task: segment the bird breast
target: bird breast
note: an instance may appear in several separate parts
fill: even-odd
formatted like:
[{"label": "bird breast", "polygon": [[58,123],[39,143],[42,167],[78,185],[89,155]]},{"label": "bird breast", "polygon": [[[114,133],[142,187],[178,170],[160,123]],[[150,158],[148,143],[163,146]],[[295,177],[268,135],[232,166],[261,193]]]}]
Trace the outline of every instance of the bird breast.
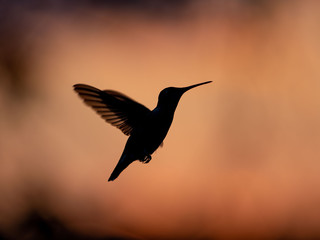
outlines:
[{"label": "bird breast", "polygon": [[151,112],[139,126],[134,131],[131,136],[139,146],[137,146],[138,148],[143,147],[146,153],[151,154],[160,146],[166,136],[169,129],[173,120],[173,116],[167,115],[156,109]]}]

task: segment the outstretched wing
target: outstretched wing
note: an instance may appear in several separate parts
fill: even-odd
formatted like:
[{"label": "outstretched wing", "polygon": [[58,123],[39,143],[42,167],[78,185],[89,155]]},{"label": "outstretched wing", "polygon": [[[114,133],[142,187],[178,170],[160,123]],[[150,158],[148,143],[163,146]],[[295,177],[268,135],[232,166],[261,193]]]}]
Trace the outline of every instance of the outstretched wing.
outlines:
[{"label": "outstretched wing", "polygon": [[126,135],[130,135],[134,127],[141,122],[146,115],[151,112],[148,108],[126,96],[121,93],[111,90],[105,90],[103,91],[91,86],[83,84],[77,84],[73,86],[75,90],[88,106],[92,107],[99,115],[109,123],[118,128]]}]

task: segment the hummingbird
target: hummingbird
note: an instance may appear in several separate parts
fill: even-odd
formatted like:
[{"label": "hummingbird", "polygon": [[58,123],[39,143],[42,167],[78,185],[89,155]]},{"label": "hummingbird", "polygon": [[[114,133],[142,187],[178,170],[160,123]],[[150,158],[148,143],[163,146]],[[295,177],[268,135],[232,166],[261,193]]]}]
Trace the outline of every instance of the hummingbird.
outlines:
[{"label": "hummingbird", "polygon": [[185,87],[169,87],[162,90],[159,95],[157,105],[152,111],[143,105],[121,93],[113,90],[101,90],[92,86],[84,84],[74,84],[74,89],[83,100],[85,104],[89,106],[94,110],[107,122],[121,130],[125,135],[129,136],[122,154],[108,181],[112,181],[116,179],[122,171],[128,167],[133,162],[137,160],[145,164],[150,162],[152,154],[162,145],[174,118],[174,114],[179,101],[182,95],[189,90],[204,84],[212,83],[208,81]]}]

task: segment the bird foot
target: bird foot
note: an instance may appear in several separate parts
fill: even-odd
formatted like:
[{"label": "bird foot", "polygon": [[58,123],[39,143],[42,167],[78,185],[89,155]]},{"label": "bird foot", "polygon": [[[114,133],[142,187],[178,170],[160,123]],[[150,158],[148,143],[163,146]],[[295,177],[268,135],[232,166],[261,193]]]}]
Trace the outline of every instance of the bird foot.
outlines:
[{"label": "bird foot", "polygon": [[142,163],[146,164],[150,162],[152,158],[150,155],[147,155],[147,157],[146,155],[142,161]]}]

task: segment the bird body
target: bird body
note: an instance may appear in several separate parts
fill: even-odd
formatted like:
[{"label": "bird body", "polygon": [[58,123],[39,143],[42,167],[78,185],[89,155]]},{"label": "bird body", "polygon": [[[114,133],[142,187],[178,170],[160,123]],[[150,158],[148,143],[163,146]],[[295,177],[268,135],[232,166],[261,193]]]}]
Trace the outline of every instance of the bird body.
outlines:
[{"label": "bird body", "polygon": [[122,171],[134,161],[138,160],[144,163],[148,163],[151,159],[151,156],[163,142],[169,130],[173,120],[175,110],[183,93],[195,87],[212,82],[210,81],[183,88],[178,88],[170,87],[165,89],[160,92],[157,107],[151,111],[149,109],[126,96],[116,91],[108,90],[103,91],[88,85],[82,84],[78,84],[74,85],[74,89],[84,101],[88,105],[92,107],[98,114],[108,122],[122,130],[124,134],[129,135],[126,145],[118,163],[117,164],[108,181],[112,181],[117,178]]}]

